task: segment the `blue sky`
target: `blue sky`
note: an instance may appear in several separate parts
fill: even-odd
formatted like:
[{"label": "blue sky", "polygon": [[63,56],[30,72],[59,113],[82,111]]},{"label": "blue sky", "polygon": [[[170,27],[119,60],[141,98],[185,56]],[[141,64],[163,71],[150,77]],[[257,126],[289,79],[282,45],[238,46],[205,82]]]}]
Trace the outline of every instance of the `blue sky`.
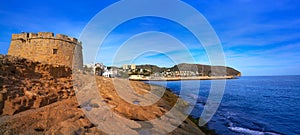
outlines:
[{"label": "blue sky", "polygon": [[[300,6],[300,2],[296,0],[280,0],[276,1],[266,0],[262,1],[256,0],[230,0],[226,1],[216,0],[183,0],[199,11],[206,18],[213,28],[221,41],[226,60],[226,65],[233,67],[241,71],[245,75],[300,75],[300,13],[298,10]],[[9,47],[11,33],[29,32],[50,31],[56,33],[60,33],[79,38],[81,33],[85,27],[95,15],[106,7],[116,2],[112,0],[76,1],[65,0],[63,1],[54,0],[48,1],[41,1],[29,0],[25,2],[21,2],[16,0],[0,1],[0,54],[6,54]],[[96,60],[103,62],[108,65],[113,64],[106,58],[111,58],[111,54],[109,50],[115,51],[124,41],[128,41],[123,46],[137,45],[140,44],[141,49],[147,46],[155,47],[163,44],[162,49],[167,50],[167,55],[151,51],[143,54],[132,62],[139,64],[144,63],[157,64],[161,66],[170,66],[175,63],[166,55],[172,56],[180,62],[189,62],[193,60],[197,63],[203,63],[210,64],[203,48],[191,33],[183,27],[174,22],[160,18],[150,17],[144,17],[125,22],[115,29],[111,33],[103,43]],[[189,49],[189,53],[182,53],[182,44]],[[168,3],[162,3],[162,11],[164,6]],[[194,59],[187,58],[189,54]],[[181,42],[176,41],[172,36],[176,38]],[[107,19],[116,18],[113,16]]]}]

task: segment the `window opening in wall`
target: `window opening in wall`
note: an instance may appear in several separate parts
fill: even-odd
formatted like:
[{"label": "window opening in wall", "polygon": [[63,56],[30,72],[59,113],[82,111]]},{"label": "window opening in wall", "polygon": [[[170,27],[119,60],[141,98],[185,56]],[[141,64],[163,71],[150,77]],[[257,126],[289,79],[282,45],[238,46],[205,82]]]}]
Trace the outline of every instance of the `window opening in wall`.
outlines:
[{"label": "window opening in wall", "polygon": [[53,54],[57,54],[58,49],[53,49]]}]

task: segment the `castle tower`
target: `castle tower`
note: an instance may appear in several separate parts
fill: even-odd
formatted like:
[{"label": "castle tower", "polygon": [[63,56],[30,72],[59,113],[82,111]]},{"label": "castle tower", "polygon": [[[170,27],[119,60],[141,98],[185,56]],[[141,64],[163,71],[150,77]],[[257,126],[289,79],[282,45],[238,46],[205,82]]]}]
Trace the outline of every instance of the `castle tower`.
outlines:
[{"label": "castle tower", "polygon": [[[35,61],[48,64],[57,65],[62,65],[70,67],[74,66],[74,68],[81,69],[83,67],[82,48],[81,42],[80,42],[75,38],[60,34],[56,34],[56,36],[51,32],[40,32],[36,33],[30,33],[12,34],[12,38],[9,50],[8,51],[8,55],[16,56],[21,57]],[[74,58],[74,64],[72,62]]]}]

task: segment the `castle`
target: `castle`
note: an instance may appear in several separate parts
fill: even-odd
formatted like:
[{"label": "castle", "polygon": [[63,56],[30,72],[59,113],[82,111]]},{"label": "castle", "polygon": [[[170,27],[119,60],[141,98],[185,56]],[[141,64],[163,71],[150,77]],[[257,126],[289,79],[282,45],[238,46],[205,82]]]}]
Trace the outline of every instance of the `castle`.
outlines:
[{"label": "castle", "polygon": [[20,34],[12,34],[12,38],[9,50],[8,51],[8,55],[16,56],[25,58],[31,60],[36,61],[47,64],[56,65],[61,65],[78,69],[82,69],[83,65],[82,50],[82,43],[75,38],[71,37],[61,34],[56,34],[56,36],[51,32],[46,32],[30,33],[26,33],[24,32]]}]

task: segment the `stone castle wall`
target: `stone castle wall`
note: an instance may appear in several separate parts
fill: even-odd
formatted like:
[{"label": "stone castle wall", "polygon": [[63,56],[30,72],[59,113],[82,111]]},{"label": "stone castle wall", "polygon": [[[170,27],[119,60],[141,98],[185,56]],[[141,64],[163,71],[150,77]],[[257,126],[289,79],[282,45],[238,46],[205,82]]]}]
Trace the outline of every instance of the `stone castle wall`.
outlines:
[{"label": "stone castle wall", "polygon": [[[81,69],[83,65],[82,54],[82,47],[81,43],[75,38],[71,37],[61,34],[56,34],[56,36],[51,32],[41,32],[37,33],[29,33],[13,34],[8,54],[9,55],[21,57],[35,61],[48,64],[57,65],[62,65],[70,67],[75,66],[73,67]],[[72,62],[74,58],[74,64]]]}]

